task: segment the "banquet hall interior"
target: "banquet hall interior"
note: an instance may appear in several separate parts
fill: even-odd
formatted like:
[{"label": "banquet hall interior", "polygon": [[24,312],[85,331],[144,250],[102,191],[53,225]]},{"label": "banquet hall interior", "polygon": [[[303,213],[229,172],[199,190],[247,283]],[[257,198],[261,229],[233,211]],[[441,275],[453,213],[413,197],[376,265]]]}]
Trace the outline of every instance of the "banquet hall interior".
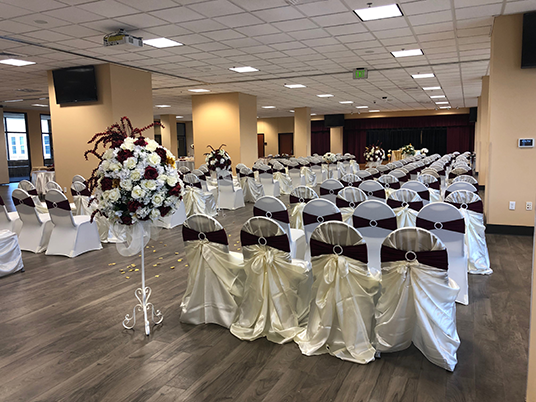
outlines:
[{"label": "banquet hall interior", "polygon": [[[536,286],[533,281],[536,186],[536,0],[0,0],[0,325],[0,401],[427,401],[536,401]],[[367,215],[367,207],[386,210],[386,216]],[[140,167],[144,188],[132,185]]]}]

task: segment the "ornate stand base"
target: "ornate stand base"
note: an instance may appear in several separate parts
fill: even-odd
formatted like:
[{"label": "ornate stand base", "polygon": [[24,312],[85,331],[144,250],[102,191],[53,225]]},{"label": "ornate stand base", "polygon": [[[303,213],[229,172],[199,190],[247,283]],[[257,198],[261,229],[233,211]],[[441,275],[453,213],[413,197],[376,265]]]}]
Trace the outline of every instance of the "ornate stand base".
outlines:
[{"label": "ornate stand base", "polygon": [[124,328],[128,329],[132,329],[136,323],[136,311],[143,312],[144,318],[144,322],[145,332],[147,336],[150,335],[150,323],[148,319],[149,308],[151,311],[151,318],[154,324],[159,325],[163,320],[163,316],[160,310],[156,310],[153,304],[147,301],[151,294],[151,290],[149,287],[145,287],[145,292],[144,294],[141,288],[136,289],[135,294],[136,298],[138,299],[139,303],[134,306],[132,317],[130,314],[126,314],[123,324]]}]

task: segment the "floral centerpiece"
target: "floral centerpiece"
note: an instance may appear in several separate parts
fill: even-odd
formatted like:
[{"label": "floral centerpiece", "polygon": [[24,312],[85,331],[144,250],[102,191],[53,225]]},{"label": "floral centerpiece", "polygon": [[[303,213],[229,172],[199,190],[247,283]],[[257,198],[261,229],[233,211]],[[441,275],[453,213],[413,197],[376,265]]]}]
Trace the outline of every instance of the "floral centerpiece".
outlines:
[{"label": "floral centerpiece", "polygon": [[205,156],[205,162],[207,165],[209,170],[218,172],[222,170],[231,170],[231,159],[229,154],[221,148],[226,144],[222,144],[219,148],[215,149],[209,145],[207,147],[211,148],[212,151],[204,154]]},{"label": "floral centerpiece", "polygon": [[337,155],[333,153],[329,152],[326,152],[322,157],[322,158],[324,162],[325,163],[329,165],[329,164],[336,163],[337,161]]},{"label": "floral centerpiece", "polygon": [[403,157],[407,157],[415,155],[415,150],[412,144],[409,144],[401,148],[402,155]]},{"label": "floral centerpiece", "polygon": [[[90,190],[96,188],[96,199],[99,204],[92,217],[98,212],[108,218],[111,222],[130,226],[139,221],[155,221],[161,217],[173,214],[181,201],[183,184],[178,175],[175,165],[175,158],[171,152],[153,140],[142,137],[142,132],[155,125],[154,124],[141,128],[133,128],[131,122],[127,117],[123,117],[120,122],[112,125],[104,132],[96,134],[88,143],[94,143],[94,148],[85,153],[86,161],[89,153],[95,155],[100,161],[98,167],[93,171],[88,183]],[[110,146],[107,150],[101,153],[97,151],[99,145]]]},{"label": "floral centerpiece", "polygon": [[429,152],[430,151],[426,148],[422,148],[420,151],[421,154],[426,156]]},{"label": "floral centerpiece", "polygon": [[374,146],[366,147],[365,149],[364,156],[366,161],[369,162],[380,162],[385,159],[386,155],[385,151],[378,145],[372,145]]}]

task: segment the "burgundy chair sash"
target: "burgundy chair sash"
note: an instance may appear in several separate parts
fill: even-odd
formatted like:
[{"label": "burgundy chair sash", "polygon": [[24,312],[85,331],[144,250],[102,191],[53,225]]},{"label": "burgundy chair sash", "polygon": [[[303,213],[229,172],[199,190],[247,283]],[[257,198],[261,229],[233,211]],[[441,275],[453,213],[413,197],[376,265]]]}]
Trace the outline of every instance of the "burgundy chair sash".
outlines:
[{"label": "burgundy chair sash", "polygon": [[417,191],[417,194],[424,200],[430,201],[430,193],[427,189],[423,191]]},{"label": "burgundy chair sash", "polygon": [[420,252],[400,250],[383,245],[381,246],[381,263],[385,262],[406,261],[410,262],[416,260],[420,263],[426,265],[445,270],[448,270],[448,255],[446,250],[426,251],[420,251]]},{"label": "burgundy chair sash", "polygon": [[5,204],[1,196],[0,197],[0,206],[4,206]]},{"label": "burgundy chair sash", "polygon": [[372,174],[372,177],[375,179],[379,178],[381,176],[381,172],[377,172],[377,173]]},{"label": "burgundy chair sash", "polygon": [[310,166],[320,166],[323,164],[320,162],[312,162],[311,161]]},{"label": "burgundy chair sash", "polygon": [[289,171],[294,170],[301,170],[301,166],[297,165],[299,166],[288,166],[288,169]]},{"label": "burgundy chair sash", "polygon": [[223,245],[228,246],[228,239],[226,233],[224,229],[219,230],[210,232],[199,232],[183,225],[182,229],[183,241],[207,240],[210,242],[217,243]]},{"label": "burgundy chair sash", "polygon": [[399,181],[391,183],[384,183],[380,182],[384,187],[385,188],[396,189],[394,190],[400,189],[401,186]]},{"label": "burgundy chair sash", "polygon": [[19,199],[14,197],[12,197],[13,202],[15,206],[18,205],[24,204],[30,207],[34,208],[35,206],[35,204],[32,198],[31,197],[27,197],[23,199]]},{"label": "burgundy chair sash", "polygon": [[336,206],[340,208],[343,207],[347,207],[354,208],[356,207],[364,201],[351,202],[339,197],[337,197],[336,200]]},{"label": "burgundy chair sash", "polygon": [[390,199],[387,199],[387,203],[392,209],[402,207],[407,205],[410,209],[412,209],[416,211],[420,211],[421,208],[422,210],[423,205],[423,201],[409,202],[404,202],[392,199],[388,198]]},{"label": "burgundy chair sash", "polygon": [[286,223],[290,223],[289,218],[288,211],[285,210],[281,211],[273,212],[269,211],[265,211],[257,207],[254,207],[253,210],[254,216],[260,216],[270,218],[275,220],[278,221]]},{"label": "burgundy chair sash", "polygon": [[358,186],[360,182],[356,181],[357,182],[352,182],[346,181],[341,179],[340,181],[343,185],[345,187],[355,187],[357,183]]},{"label": "burgundy chair sash", "polygon": [[309,243],[311,251],[311,256],[313,257],[321,255],[327,255],[331,254],[342,255],[346,257],[366,263],[368,262],[368,257],[367,248],[366,244],[357,245],[349,246],[344,246],[337,244],[336,245],[327,243],[313,239],[310,239]]},{"label": "burgundy chair sash", "polygon": [[235,173],[238,175],[240,175],[240,169],[236,167],[235,168]]},{"label": "burgundy chair sash", "polygon": [[77,191],[72,188],[71,187],[71,192],[72,196],[87,196],[87,197],[91,196],[91,193],[87,187],[81,191]]},{"label": "burgundy chair sash", "polygon": [[417,217],[416,220],[416,226],[428,230],[446,230],[461,233],[465,233],[465,222],[463,218],[461,219],[454,220],[442,222],[434,222],[423,218]]},{"label": "burgundy chair sash", "polygon": [[[444,198],[449,197],[447,196],[453,193],[453,191],[449,191],[447,188],[445,191]],[[478,194],[478,189],[474,190],[476,191],[470,191],[473,192],[474,194]]]},{"label": "burgundy chair sash", "polygon": [[422,183],[428,188],[429,188],[440,191],[440,182],[438,181],[434,181],[436,182],[426,183]]},{"label": "burgundy chair sash", "polygon": [[459,209],[465,209],[478,213],[483,213],[483,205],[482,201],[473,202],[469,203],[457,203],[446,201],[445,201]]},{"label": "burgundy chair sash", "polygon": [[340,212],[337,212],[333,214],[316,216],[317,215],[312,215],[305,212],[303,212],[303,217],[304,225],[306,225],[316,223],[321,223],[329,221],[342,221],[342,216]]},{"label": "burgundy chair sash", "polygon": [[273,169],[274,172],[286,173],[286,172],[285,168],[278,169],[274,168]]},{"label": "burgundy chair sash", "polygon": [[202,186],[200,182],[192,183],[184,182],[185,186],[195,187],[201,189],[202,189]]},{"label": "burgundy chair sash", "polygon": [[45,200],[47,207],[49,210],[54,208],[58,208],[67,211],[71,211],[71,209],[70,204],[68,200],[63,200],[58,202],[48,201],[50,200]]},{"label": "burgundy chair sash", "polygon": [[321,186],[320,191],[320,195],[337,195],[337,194],[343,187],[335,189],[330,189],[322,188]]},{"label": "burgundy chair sash", "polygon": [[290,204],[303,203],[307,203],[313,199],[314,198],[309,198],[297,197],[292,195],[291,194],[289,198]]},{"label": "burgundy chair sash", "polygon": [[385,199],[386,197],[385,188],[384,190],[383,188],[378,190],[372,191],[363,190],[367,197],[373,197]]},{"label": "burgundy chair sash", "polygon": [[240,236],[241,242],[243,247],[253,245],[262,245],[267,246],[286,252],[290,252],[290,247],[289,240],[287,234],[277,236],[267,237],[259,237],[243,230],[240,232]]},{"label": "burgundy chair sash", "polygon": [[353,227],[357,229],[367,227],[376,227],[393,231],[397,229],[397,222],[396,217],[392,217],[376,220],[363,218],[358,216],[353,215],[352,219],[353,223]]},{"label": "burgundy chair sash", "polygon": [[409,179],[407,174],[403,175],[405,176],[398,177],[399,182],[407,182]]},{"label": "burgundy chair sash", "polygon": [[35,188],[30,190],[29,190],[26,192],[30,195],[34,196],[38,196],[38,193],[36,189]]}]

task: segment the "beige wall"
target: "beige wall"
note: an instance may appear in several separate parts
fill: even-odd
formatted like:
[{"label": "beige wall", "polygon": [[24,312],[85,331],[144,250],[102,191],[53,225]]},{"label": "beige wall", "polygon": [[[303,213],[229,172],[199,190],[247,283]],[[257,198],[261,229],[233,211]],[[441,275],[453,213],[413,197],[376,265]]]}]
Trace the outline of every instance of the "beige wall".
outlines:
[{"label": "beige wall", "polygon": [[343,151],[343,127],[333,127],[331,128],[330,129],[330,151],[334,153],[342,153]]},{"label": "beige wall", "polygon": [[294,133],[294,117],[279,117],[277,118],[273,118],[257,119],[257,132],[264,134],[265,141],[267,144],[265,148],[265,156],[270,154],[275,155],[279,153],[278,148],[278,133]]},{"label": "beige wall", "polygon": [[297,157],[303,157],[311,155],[311,121],[310,108],[306,107],[300,108],[295,108],[294,119],[294,155]]},{"label": "beige wall", "polygon": [[162,145],[173,153],[177,157],[178,151],[177,131],[176,116],[174,115],[160,115],[160,123],[164,126],[160,128],[161,130]]},{"label": "beige wall", "polygon": [[4,129],[3,118],[3,108],[0,107],[0,119],[2,123],[0,125],[0,184],[9,183],[9,173],[7,159],[6,138]]},{"label": "beige wall", "polygon": [[[192,122],[188,121],[183,123],[185,123],[186,144],[187,151],[187,155],[192,156],[194,155],[194,150],[192,150],[190,146],[193,144],[195,145],[193,139],[193,129]],[[195,166],[197,167],[198,166],[203,163],[199,163],[200,164]]]},{"label": "beige wall", "polygon": [[[536,69],[520,69],[522,26],[522,14],[496,17],[491,40],[491,49],[489,95],[489,113],[490,153],[485,195],[487,210],[487,222],[491,224],[533,226],[534,222],[534,211],[525,211],[526,201],[536,202],[536,148],[521,149],[517,147],[517,139],[521,137],[535,138],[534,131],[536,123]],[[516,201],[516,211],[508,210],[509,201]]]},{"label": "beige wall", "polygon": [[27,116],[28,128],[28,135],[30,152],[31,164],[32,167],[44,166],[42,142],[41,121],[41,117],[42,111],[32,110],[17,111],[13,110],[15,112],[25,112]]},{"label": "beige wall", "polygon": [[481,111],[481,97],[478,97],[477,104],[477,120],[475,124],[474,148],[474,150],[476,155],[475,170],[477,173],[479,170],[480,146],[481,137],[481,118],[482,120]]},{"label": "beige wall", "polygon": [[485,75],[482,79],[482,89],[480,99],[480,140],[479,153],[477,157],[479,176],[478,175],[479,184],[483,185],[487,184],[489,164],[490,133],[490,126],[489,91],[490,77]]},{"label": "beige wall", "polygon": [[[535,274],[536,266],[536,236],[534,236],[533,256],[532,273],[531,305],[530,314],[530,326],[529,343],[528,374],[527,393],[526,402],[536,402],[536,278]],[[535,222],[535,231],[536,229],[536,220]]]},{"label": "beige wall", "polygon": [[245,164],[247,166],[252,166],[258,158],[257,133],[257,100],[256,96],[239,93],[240,133],[240,162]]}]

